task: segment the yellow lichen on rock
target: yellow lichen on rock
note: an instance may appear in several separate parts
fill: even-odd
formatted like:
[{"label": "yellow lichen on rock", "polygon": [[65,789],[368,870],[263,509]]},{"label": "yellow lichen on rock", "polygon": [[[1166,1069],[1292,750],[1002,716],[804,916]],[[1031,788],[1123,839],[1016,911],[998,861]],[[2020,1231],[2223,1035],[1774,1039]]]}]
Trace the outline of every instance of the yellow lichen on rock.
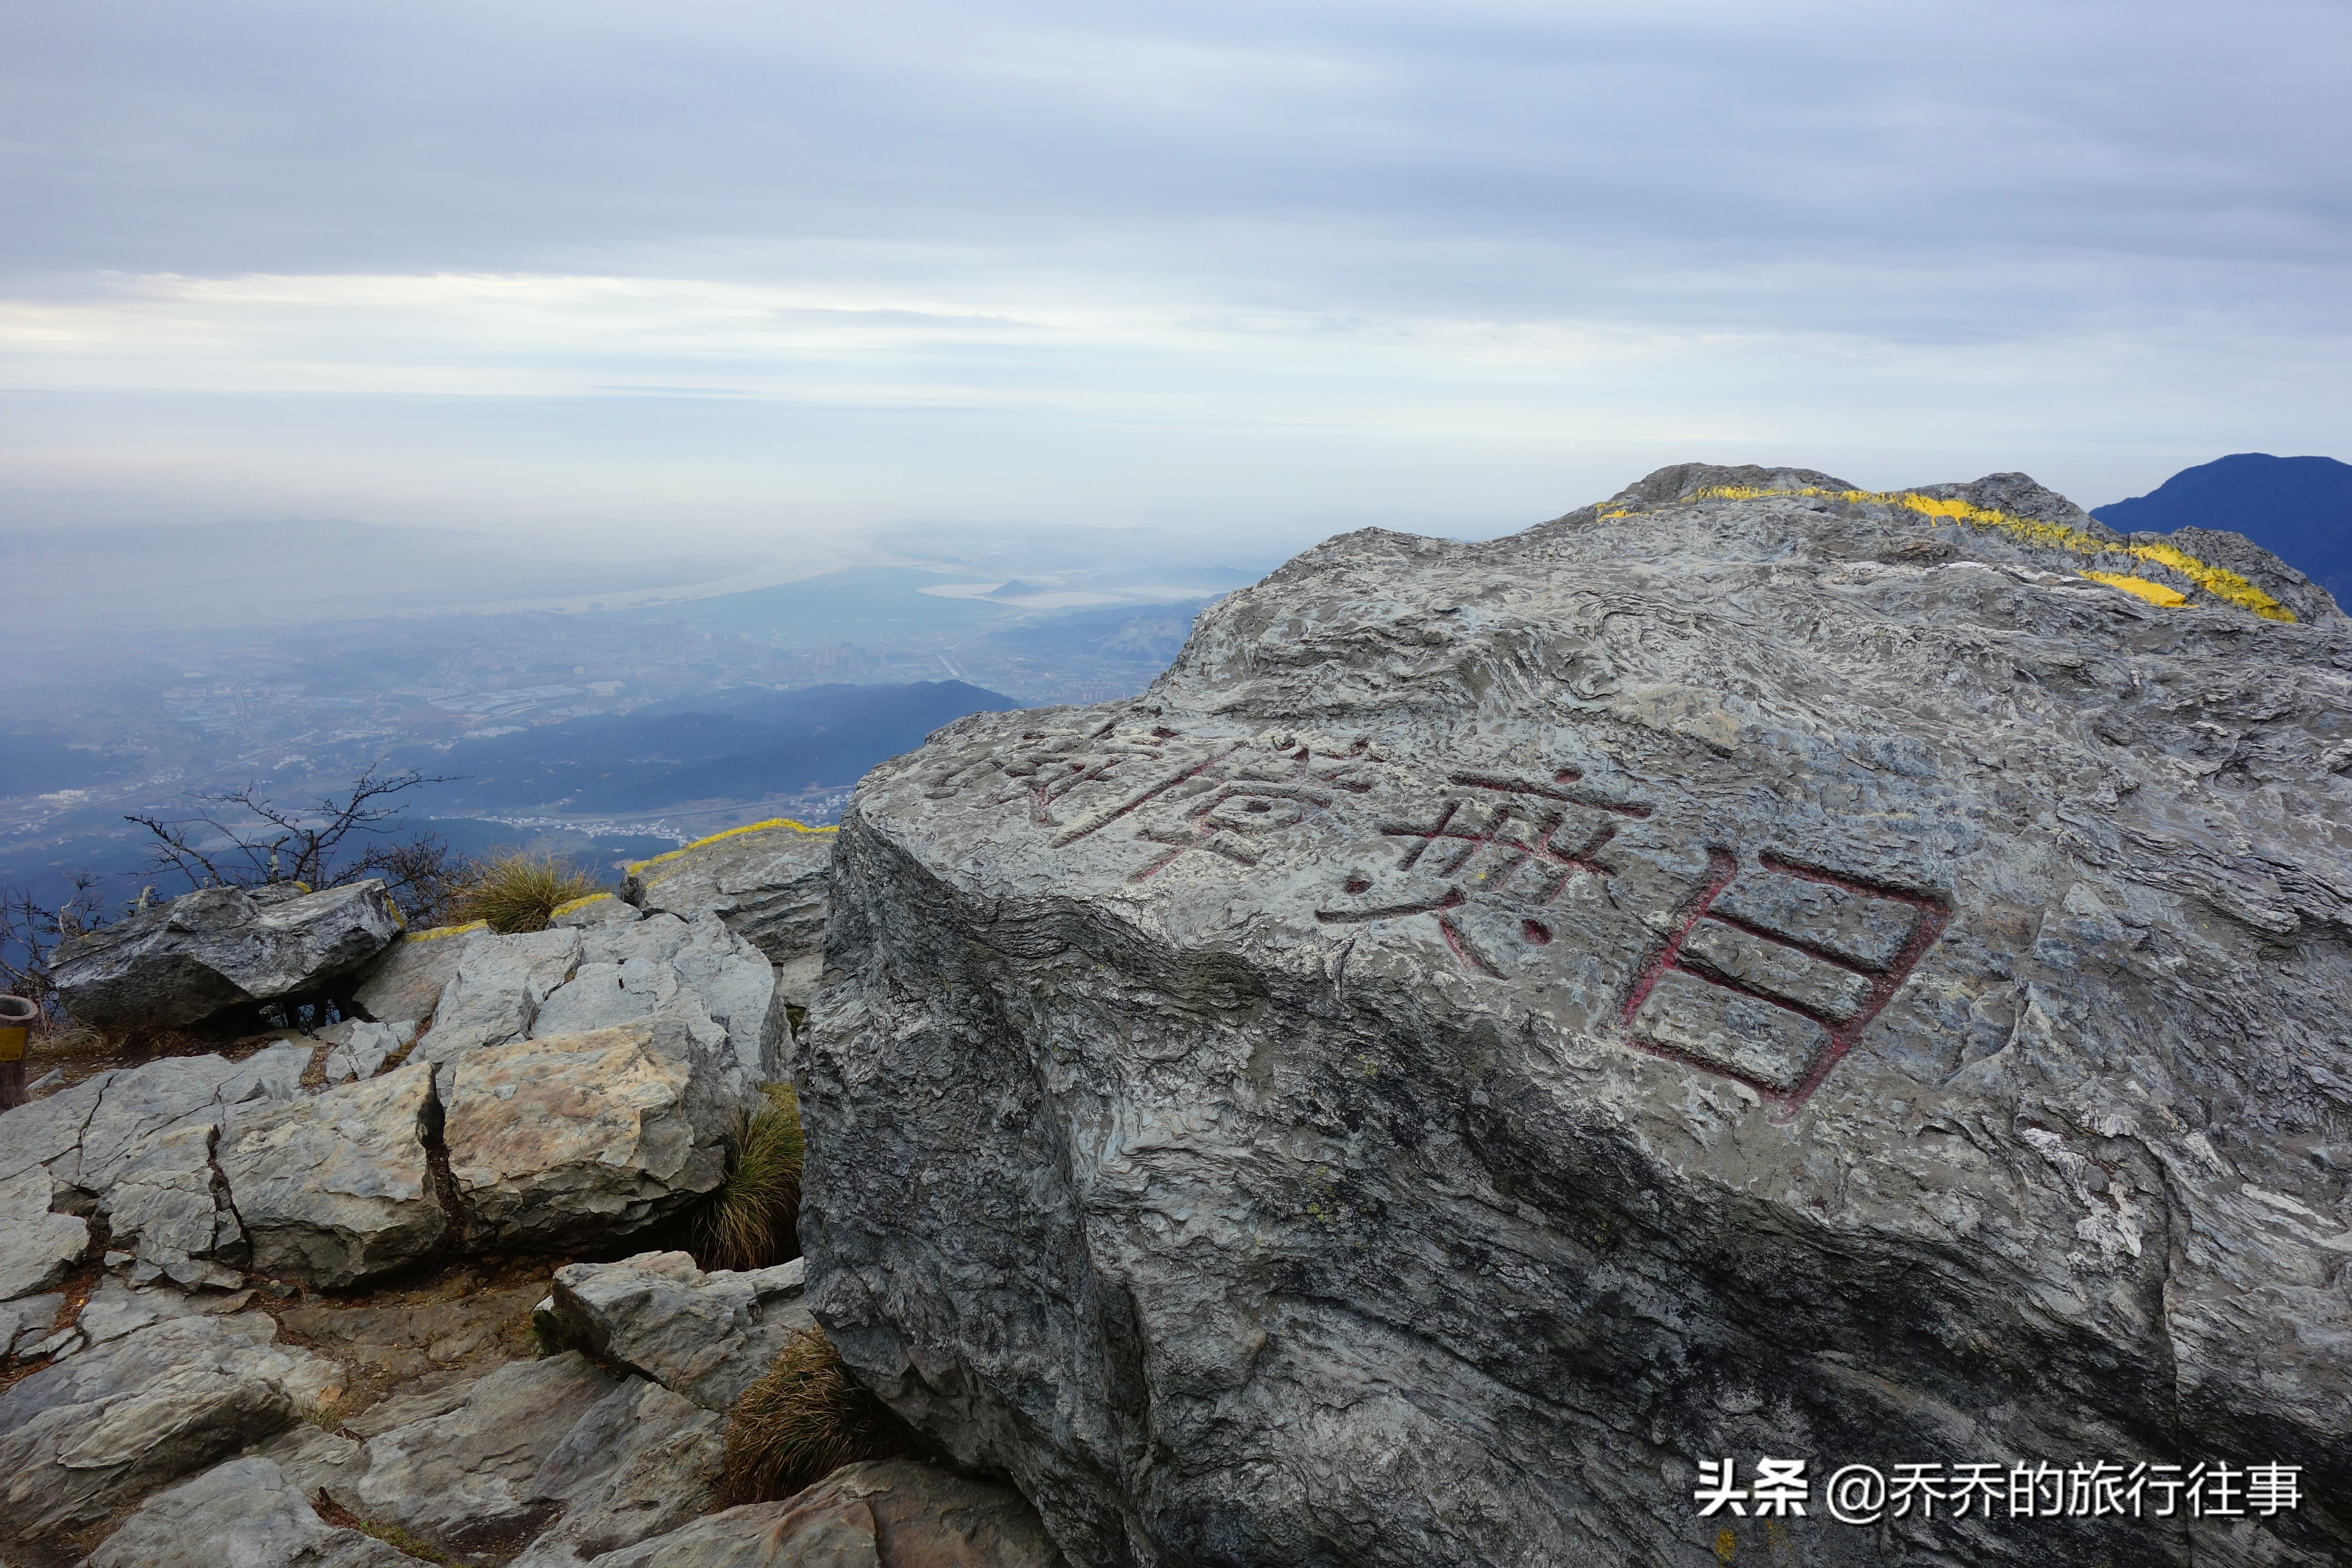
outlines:
[{"label": "yellow lichen on rock", "polygon": [[411,942],[423,942],[489,930],[487,921],[477,920],[464,924],[439,927],[408,933],[406,939]]},{"label": "yellow lichen on rock", "polygon": [[608,891],[598,891],[559,904],[550,914],[551,921],[602,900],[609,899],[614,896]]},{"label": "yellow lichen on rock", "polygon": [[798,833],[809,835],[830,835],[838,833],[838,826],[811,826],[791,818],[773,818],[729,829],[688,843],[677,849],[640,861],[631,863],[624,868],[633,876],[649,867],[671,860],[705,847],[737,836],[777,828],[789,828]]},{"label": "yellow lichen on rock", "polygon": [[[1782,490],[1748,486],[1715,486],[1693,491],[1693,500],[1755,500],[1787,495],[1820,497],[1849,503],[1899,506],[1931,519],[2000,531],[2026,543],[2087,555],[2123,554],[2170,568],[2215,597],[2262,618],[2284,623],[2295,622],[2294,614],[2238,574],[2212,565],[2168,544],[2137,544],[2104,540],[2074,526],[2024,518],[1955,498],[1930,497],[1913,492],[1833,491],[1811,486]],[[2147,579],[2094,573],[2082,574],[2123,588],[2127,583],[2163,587]],[[2184,595],[2167,601],[2136,588],[2126,589],[2158,604],[2189,602]]]},{"label": "yellow lichen on rock", "polygon": [[2142,577],[2084,569],[2080,575],[2134,595],[2151,603],[2168,607],[2184,605],[2188,602],[2185,595],[2171,587]]}]

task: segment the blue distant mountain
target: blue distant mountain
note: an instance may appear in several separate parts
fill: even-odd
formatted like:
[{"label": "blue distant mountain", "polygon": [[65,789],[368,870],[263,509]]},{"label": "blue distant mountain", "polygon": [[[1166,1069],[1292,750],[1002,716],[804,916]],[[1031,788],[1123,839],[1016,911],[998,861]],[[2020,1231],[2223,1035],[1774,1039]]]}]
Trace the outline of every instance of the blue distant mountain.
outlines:
[{"label": "blue distant mountain", "polygon": [[2172,531],[2186,525],[2238,532],[2268,550],[2328,590],[2341,605],[2352,602],[2352,465],[2327,457],[2280,457],[2245,452],[2179,471],[2149,494],[2093,509],[2092,515],[2120,531]]}]

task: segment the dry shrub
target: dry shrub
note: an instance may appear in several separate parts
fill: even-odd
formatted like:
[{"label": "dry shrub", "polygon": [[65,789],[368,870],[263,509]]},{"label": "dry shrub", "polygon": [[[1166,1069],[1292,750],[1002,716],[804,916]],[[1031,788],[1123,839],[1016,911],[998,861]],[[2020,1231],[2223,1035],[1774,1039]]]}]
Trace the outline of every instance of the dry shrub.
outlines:
[{"label": "dry shrub", "polygon": [[726,1439],[719,1487],[723,1499],[732,1504],[775,1500],[788,1497],[847,1464],[902,1456],[914,1448],[913,1434],[885,1405],[851,1377],[835,1348],[821,1331],[804,1329],[794,1335],[769,1372],[748,1388],[734,1405]]},{"label": "dry shrub", "polygon": [[694,1226],[693,1251],[703,1268],[749,1269],[763,1268],[798,1256],[797,1224],[804,1147],[795,1092],[788,1082],[761,1086],[769,1102],[751,1116],[738,1140],[733,1165],[724,1186],[714,1194]]},{"label": "dry shrub", "polygon": [[510,934],[546,930],[556,909],[599,890],[591,877],[551,854],[515,851],[498,856],[478,866],[451,902],[446,918],[452,924],[484,921],[493,931]]}]

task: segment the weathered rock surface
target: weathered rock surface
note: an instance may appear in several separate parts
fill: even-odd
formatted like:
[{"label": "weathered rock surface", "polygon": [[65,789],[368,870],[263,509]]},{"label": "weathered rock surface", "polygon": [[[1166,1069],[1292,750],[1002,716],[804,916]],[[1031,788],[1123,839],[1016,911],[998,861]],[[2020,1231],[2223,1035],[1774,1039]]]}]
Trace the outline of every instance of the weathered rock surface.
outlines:
[{"label": "weathered rock surface", "polygon": [[467,1051],[444,1070],[445,1139],[453,1177],[473,1216],[477,1245],[543,1246],[613,1239],[660,1219],[717,1187],[725,1176],[726,1150],[745,1109],[740,1075],[718,1032],[707,1039],[675,1016],[585,1033],[524,1040]]},{"label": "weathered rock surface", "polygon": [[167,1317],[43,1367],[0,1394],[0,1518],[20,1537],[34,1537],[91,1520],[290,1424],[300,1407],[318,1405],[341,1386],[336,1365],[296,1348],[274,1344],[278,1326],[265,1313]]},{"label": "weathered rock surface", "polygon": [[786,1012],[776,995],[776,972],[761,952],[709,913],[690,921],[660,913],[639,921],[601,922],[583,931],[578,965],[571,979],[546,995],[529,1031],[533,1036],[575,1033],[666,1016],[704,1019],[724,1030],[740,1068],[754,1081],[772,1081],[785,1070]]},{"label": "weathered rock surface", "polygon": [[512,1362],[451,1394],[433,1412],[393,1426],[382,1423],[404,1413],[394,1400],[351,1426],[368,1432],[358,1474],[328,1483],[330,1495],[361,1518],[398,1524],[447,1549],[463,1549],[513,1540],[534,1531],[553,1510],[551,1504],[530,1498],[530,1484],[573,1426],[617,1385],[574,1352],[543,1360]]},{"label": "weathered rock surface", "polygon": [[821,975],[827,880],[835,831],[778,819],[712,837],[629,868],[624,896],[648,912],[670,912],[689,920],[713,913],[762,951],[776,967],[779,992],[787,1005],[805,1008]]},{"label": "weathered rock surface", "polygon": [[0,1302],[48,1290],[86,1251],[89,1238],[89,1226],[80,1218],[51,1212],[52,1184],[47,1173],[40,1165],[31,1165],[14,1175],[0,1177]]},{"label": "weathered rock surface", "polygon": [[[476,1048],[526,1037],[546,996],[571,977],[581,960],[581,933],[566,927],[528,934],[502,935],[486,931],[443,941],[463,941],[454,973],[435,1005],[431,1026],[412,1052],[414,1058],[443,1064]],[[386,1016],[371,1006],[377,1018]]]},{"label": "weathered rock surface", "polygon": [[[2021,476],[1875,498],[1810,472],[1684,468],[1521,535],[1475,545],[1368,531],[1331,541],[1204,614],[1178,664],[1139,701],[967,718],[866,779],[836,845],[826,987],[795,1068],[811,1146],[802,1220],[813,1308],[852,1367],[960,1460],[1012,1474],[1075,1561],[1098,1564],[1707,1563],[1723,1549],[1820,1563],[2322,1563],[2352,1558],[2352,628],[2246,555],[2231,575],[2110,533]],[[1819,1483],[1842,1464],[2296,1464],[2302,1506],[2264,1519],[1896,1519],[1865,1531],[1827,1518]],[[1701,1517],[1696,1463],[1803,1458],[1817,1489],[1805,1518]]]},{"label": "weathered rock surface", "polygon": [[551,915],[550,925],[588,928],[608,923],[635,921],[641,912],[625,900],[609,892],[599,892],[561,906]]},{"label": "weathered rock surface", "polygon": [[133,1254],[142,1281],[167,1275],[184,1284],[235,1285],[246,1239],[212,1156],[221,1121],[233,1107],[294,1097],[313,1052],[299,1044],[267,1047],[239,1064],[214,1056],[161,1058],[134,1069],[106,1071],[56,1095],[0,1115],[0,1299],[46,1288],[77,1230],[87,1244],[86,1215],[104,1215],[115,1247]]},{"label": "weathered rock surface", "polygon": [[83,1568],[176,1568],[199,1562],[226,1568],[407,1568],[415,1561],[383,1542],[353,1530],[326,1525],[300,1489],[270,1459],[245,1457],[215,1467],[200,1477],[151,1498],[131,1513],[85,1563]]},{"label": "weathered rock surface", "polygon": [[467,944],[475,936],[488,931],[486,923],[477,922],[466,926],[439,928],[404,935],[354,977],[352,999],[369,1020],[383,1022],[425,1018],[432,1015],[457,973]]},{"label": "weathered rock surface", "polygon": [[252,889],[203,889],[63,944],[57,957],[55,976],[60,997],[74,1017],[100,1028],[165,1028],[195,1022],[229,1008],[316,990],[373,957],[398,935],[402,923],[382,881],[370,879],[306,896],[287,884]]},{"label": "weathered rock surface", "polygon": [[784,1501],[740,1507],[707,1517],[663,1536],[593,1559],[596,1568],[779,1568],[804,1564],[832,1568],[1061,1568],[1062,1560],[1029,1507],[1013,1491],[920,1462],[902,1459],[851,1465]]},{"label": "weathered rock surface", "polygon": [[417,1019],[387,1022],[350,1020],[320,1031],[318,1037],[331,1046],[322,1066],[322,1075],[330,1087],[373,1077],[392,1056],[405,1049],[417,1031]]},{"label": "weathered rock surface", "polygon": [[701,1271],[685,1252],[647,1253],[613,1264],[574,1264],[556,1270],[552,1295],[536,1319],[542,1338],[630,1368],[714,1412],[728,1410],[749,1384],[769,1370],[794,1331],[816,1326],[802,1300],[803,1259],[756,1271]]},{"label": "weathered rock surface", "polygon": [[556,1524],[541,1534],[510,1568],[572,1568],[597,1556],[675,1529],[709,1510],[724,1448],[724,1418],[659,1385],[632,1377],[582,1416],[550,1455],[523,1492],[526,1502],[560,1506],[564,1511]]},{"label": "weathered rock surface", "polygon": [[250,1249],[250,1266],[260,1272],[304,1279],[325,1289],[345,1288],[414,1262],[440,1245],[448,1219],[432,1189],[426,1141],[439,1116],[432,1066],[419,1061],[381,1077],[286,1102],[232,1112],[221,1132],[216,1160]]}]

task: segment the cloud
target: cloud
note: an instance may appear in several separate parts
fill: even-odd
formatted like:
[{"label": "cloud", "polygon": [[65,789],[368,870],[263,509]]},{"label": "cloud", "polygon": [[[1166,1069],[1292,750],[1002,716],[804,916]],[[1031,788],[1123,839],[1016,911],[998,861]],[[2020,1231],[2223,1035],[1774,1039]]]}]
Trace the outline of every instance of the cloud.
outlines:
[{"label": "cloud", "polygon": [[205,6],[20,7],[0,25],[0,204],[16,217],[0,271],[0,380],[17,437],[0,436],[0,483],[67,487],[124,476],[194,504],[539,527],[668,505],[697,526],[812,528],[904,517],[1166,515],[1309,531],[1360,514],[1458,528],[1510,526],[1604,493],[1654,455],[1844,462],[1874,484],[2026,466],[2101,501],[2223,449],[2326,449],[2345,416],[2352,15],[2331,4],[2211,10],[2182,5],[1209,5]]}]

